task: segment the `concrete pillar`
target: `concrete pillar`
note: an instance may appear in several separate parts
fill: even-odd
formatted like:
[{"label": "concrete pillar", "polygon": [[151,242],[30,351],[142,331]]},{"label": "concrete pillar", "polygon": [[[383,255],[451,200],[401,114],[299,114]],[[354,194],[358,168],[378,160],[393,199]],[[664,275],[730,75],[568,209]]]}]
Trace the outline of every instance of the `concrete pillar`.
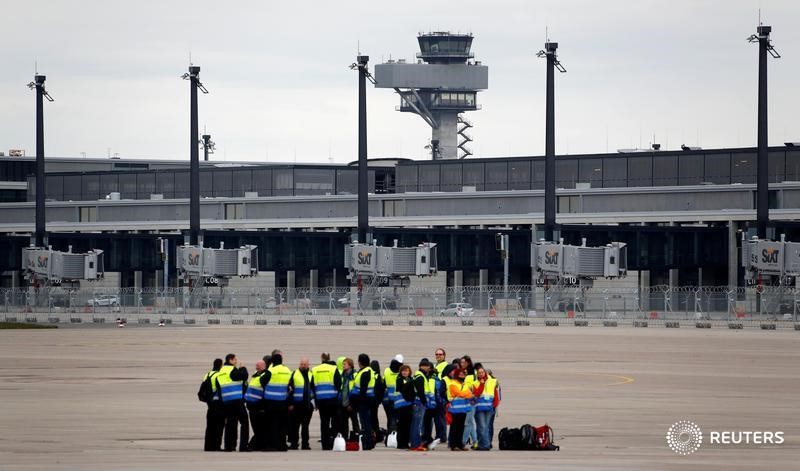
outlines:
[{"label": "concrete pillar", "polygon": [[459,288],[463,287],[463,271],[461,270],[455,270],[453,273],[453,287],[455,288]]},{"label": "concrete pillar", "polygon": [[309,279],[309,289],[314,290],[318,288],[318,273],[319,273],[317,269],[312,269],[310,270]]},{"label": "concrete pillar", "polygon": [[332,281],[331,286],[334,290],[337,286],[337,269],[334,268],[332,271]]},{"label": "concrete pillar", "polygon": [[479,285],[483,290],[488,284],[488,269],[480,269],[479,272]]},{"label": "concrete pillar", "polygon": [[678,269],[670,269],[669,272],[669,285],[672,289],[673,288],[677,287],[679,282],[678,275]]},{"label": "concrete pillar", "polygon": [[11,272],[11,289],[15,289],[20,287],[20,272],[15,270]]},{"label": "concrete pillar", "polygon": [[734,289],[738,288],[738,273],[739,261],[737,245],[737,224],[733,221],[728,221],[728,244],[729,248],[728,257],[728,285],[730,289]]},{"label": "concrete pillar", "polygon": [[137,289],[142,289],[142,271],[134,271],[134,288]]},{"label": "concrete pillar", "polygon": [[294,296],[293,290],[295,289],[295,271],[291,270],[286,272],[286,278],[287,282],[286,283],[286,287],[290,294],[292,300]]},{"label": "concrete pillar", "polygon": [[697,285],[698,287],[702,287],[703,285],[703,271],[702,267],[698,267],[698,281]]}]

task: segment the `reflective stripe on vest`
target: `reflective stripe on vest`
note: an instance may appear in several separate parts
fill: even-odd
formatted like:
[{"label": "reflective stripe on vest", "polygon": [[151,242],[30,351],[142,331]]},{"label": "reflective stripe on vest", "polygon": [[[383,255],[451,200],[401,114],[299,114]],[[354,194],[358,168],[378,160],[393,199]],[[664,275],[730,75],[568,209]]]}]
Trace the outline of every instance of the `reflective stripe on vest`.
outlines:
[{"label": "reflective stripe on vest", "polygon": [[375,398],[374,389],[376,375],[372,371],[371,367],[364,367],[356,373],[351,383],[350,395],[360,396],[361,392],[360,390],[361,384],[361,376],[366,373],[369,373],[370,377],[367,390],[365,395],[369,398]]},{"label": "reflective stripe on vest", "polygon": [[336,366],[323,363],[312,368],[311,375],[314,385],[314,394],[317,400],[328,400],[337,398],[339,392],[335,390],[334,377],[337,370]]},{"label": "reflective stripe on vest", "polygon": [[391,401],[396,401],[398,395],[399,395],[396,389],[396,385],[398,373],[393,372],[390,368],[386,368],[384,372],[384,378],[386,385],[386,394],[384,400],[388,402]]},{"label": "reflective stripe on vest", "polygon": [[305,380],[300,370],[295,370],[292,374],[293,395],[292,396],[293,402],[298,403],[302,403],[304,394],[305,386]]},{"label": "reflective stripe on vest", "polygon": [[258,372],[251,377],[249,381],[247,389],[245,395],[245,400],[249,403],[255,403],[263,400],[264,396],[264,388],[261,383],[261,378],[264,373],[262,372]]},{"label": "reflective stripe on vest", "polygon": [[231,380],[230,375],[234,368],[232,365],[224,365],[220,370],[216,377],[219,383],[222,401],[224,402],[228,402],[242,399],[243,395],[243,385],[242,381],[235,381]]},{"label": "reflective stripe on vest", "polygon": [[211,401],[216,401],[220,400],[220,395],[218,392],[217,380],[216,377],[219,372],[218,370],[212,370],[205,374],[203,381],[209,380],[210,379],[212,391]]},{"label": "reflective stripe on vest", "polygon": [[494,405],[493,404],[497,383],[496,379],[492,377],[488,377],[485,382],[483,392],[476,400],[476,411],[490,411],[494,409]]},{"label": "reflective stripe on vest", "polygon": [[288,387],[292,371],[284,365],[277,365],[269,368],[271,375],[270,381],[265,388],[264,399],[270,401],[285,401],[288,396]]},{"label": "reflective stripe on vest", "polygon": [[[394,408],[397,409],[410,406],[412,405],[412,403],[405,400],[402,394],[398,391],[397,390],[396,395],[394,401]],[[411,379],[410,377],[409,380]]]},{"label": "reflective stripe on vest", "polygon": [[[450,402],[450,409],[449,409],[452,414],[459,413],[467,413],[471,410],[471,405],[470,400],[465,398],[459,397],[453,397],[450,392],[450,385],[455,381],[451,380],[448,382],[446,379],[448,390],[448,399]],[[458,384],[462,391],[463,389],[468,387],[466,383]]]},{"label": "reflective stripe on vest", "polygon": [[433,375],[429,378],[425,378],[424,390],[426,397],[426,409],[435,409],[437,397],[436,396],[436,384],[435,375]]}]

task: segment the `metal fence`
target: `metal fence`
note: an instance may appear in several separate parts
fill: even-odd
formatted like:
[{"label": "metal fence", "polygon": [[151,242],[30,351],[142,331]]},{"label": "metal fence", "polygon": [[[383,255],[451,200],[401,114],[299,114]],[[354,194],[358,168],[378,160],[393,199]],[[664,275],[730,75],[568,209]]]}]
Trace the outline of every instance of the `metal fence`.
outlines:
[{"label": "metal fence", "polygon": [[287,289],[183,288],[161,290],[126,288],[85,288],[74,290],[57,287],[0,289],[0,307],[7,320],[38,322],[107,322],[131,316],[151,320],[194,320],[189,323],[278,324],[315,320],[312,324],[327,323],[326,318],[338,318],[342,325],[359,324],[353,319],[389,324],[388,320],[397,319],[436,325],[500,325],[504,323],[520,325],[628,325],[640,326],[655,325],[676,326],[682,321],[696,326],[725,325],[734,328],[752,325],[792,326],[797,324],[800,313],[800,289],[784,287],[759,287],[728,289],[723,287],[677,288],[658,286],[645,289],[615,289],[564,287],[534,287],[526,286],[509,286],[507,293],[501,286],[466,287],[441,289],[371,288],[359,292],[356,288]]}]

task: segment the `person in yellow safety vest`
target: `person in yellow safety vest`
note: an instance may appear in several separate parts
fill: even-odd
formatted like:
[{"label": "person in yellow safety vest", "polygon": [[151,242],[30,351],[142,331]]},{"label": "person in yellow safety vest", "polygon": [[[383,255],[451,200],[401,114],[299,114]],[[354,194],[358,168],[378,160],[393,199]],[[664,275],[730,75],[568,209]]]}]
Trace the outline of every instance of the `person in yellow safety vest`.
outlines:
[{"label": "person in yellow safety vest", "polygon": [[476,398],[475,415],[478,439],[478,450],[487,451],[492,448],[493,426],[493,421],[496,410],[500,402],[500,389],[496,379],[490,375],[480,363],[476,365],[476,375],[477,385],[473,391]]},{"label": "person in yellow safety vest", "polygon": [[451,415],[452,420],[449,437],[449,447],[453,450],[467,450],[463,443],[464,425],[468,413],[472,408],[471,403],[473,396],[469,386],[464,382],[467,374],[466,370],[459,368],[454,370],[451,376],[447,381],[448,386],[447,395],[450,405],[449,411]]},{"label": "person in yellow safety vest", "polygon": [[287,430],[288,408],[290,398],[289,393],[289,385],[292,371],[283,364],[282,354],[276,353],[271,356],[272,366],[268,368],[264,375],[264,396],[267,419],[267,438],[266,449],[270,451],[287,451]]},{"label": "person in yellow safety vest", "polygon": [[362,440],[362,450],[369,450],[374,448],[372,413],[375,397],[374,387],[376,378],[374,373],[370,366],[370,359],[367,354],[361,353],[358,357],[359,370],[354,377],[349,397],[358,414]]},{"label": "person in yellow safety vest", "polygon": [[291,387],[291,401],[289,407],[289,430],[288,437],[290,445],[289,449],[297,450],[299,444],[303,450],[310,450],[309,437],[309,424],[314,411],[313,396],[310,386],[311,380],[311,374],[309,368],[309,362],[308,358],[301,358],[298,369],[292,372],[290,383]]},{"label": "person in yellow safety vest", "polygon": [[435,438],[442,442],[447,440],[446,406],[447,402],[445,384],[444,386],[445,370],[450,364],[446,361],[446,352],[444,348],[440,347],[435,350],[435,358],[436,362],[434,366],[436,374],[434,376],[436,387],[436,407],[432,413],[436,436]]},{"label": "person in yellow safety vest", "polygon": [[[466,417],[463,440],[465,446],[470,446],[474,449],[478,449],[477,436],[477,431],[475,422],[474,407],[471,407]],[[477,384],[473,362],[469,355],[464,355],[460,360],[460,368],[466,370],[466,376],[464,381],[465,387],[474,388]]]},{"label": "person in yellow safety vest", "polygon": [[446,352],[444,348],[439,347],[435,351],[435,358],[436,362],[434,367],[440,379],[444,376],[442,374],[445,368],[449,364],[446,360]]},{"label": "person in yellow safety vest", "polygon": [[[224,451],[235,451],[238,438],[240,451],[248,451],[249,421],[243,401],[243,383],[248,377],[247,369],[238,361],[235,354],[230,353],[225,356],[225,362],[216,377],[219,387],[225,417],[224,436]],[[237,424],[241,424],[239,435],[237,438]]]},{"label": "person in yellow safety vest", "polygon": [[263,383],[266,370],[266,364],[262,359],[256,362],[256,372],[250,377],[245,394],[245,401],[250,414],[250,421],[253,431],[253,436],[251,450],[262,450],[266,448],[266,435],[267,437],[266,424],[267,420],[264,401],[264,387]]},{"label": "person in yellow safety vest", "polygon": [[400,368],[404,360],[403,355],[397,354],[391,361],[389,366],[384,370],[383,377],[386,387],[385,394],[382,402],[387,419],[387,429],[390,433],[397,430],[397,418],[394,412],[394,403],[397,399],[398,393],[396,389],[396,383]]},{"label": "person in yellow safety vest", "polygon": [[204,451],[221,451],[222,435],[224,428],[224,415],[218,384],[216,377],[222,367],[223,361],[220,357],[213,361],[211,370],[204,375],[203,382],[209,381],[211,388],[211,396],[207,401],[208,407],[206,417],[206,425],[204,441]]},{"label": "person in yellow safety vest", "polygon": [[422,425],[422,437],[421,442],[429,449],[435,448],[443,439],[437,436],[435,440],[433,435],[435,422],[438,415],[438,392],[441,382],[437,371],[432,363],[428,361],[429,369],[423,371],[426,379],[424,387],[425,395],[427,400]]},{"label": "person in yellow safety vest", "polygon": [[422,444],[423,424],[429,398],[427,394],[427,385],[428,379],[427,375],[433,367],[432,363],[425,357],[419,363],[419,369],[413,376],[412,380],[415,393],[410,429],[409,440],[409,449],[413,451],[427,451],[426,444]]},{"label": "person in yellow safety vest", "polygon": [[331,450],[335,434],[336,419],[339,411],[339,393],[342,383],[341,376],[334,362],[330,360],[330,353],[324,352],[321,356],[321,363],[311,369],[310,387],[313,394],[316,407],[319,411],[321,443],[323,450]]}]

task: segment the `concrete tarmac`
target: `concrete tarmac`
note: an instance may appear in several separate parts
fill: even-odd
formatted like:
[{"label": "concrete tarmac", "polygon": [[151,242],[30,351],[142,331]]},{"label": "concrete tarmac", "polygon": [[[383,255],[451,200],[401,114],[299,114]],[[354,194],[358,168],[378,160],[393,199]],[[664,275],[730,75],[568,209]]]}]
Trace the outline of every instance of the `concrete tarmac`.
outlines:
[{"label": "concrete tarmac", "polygon": [[[800,448],[800,331],[543,327],[363,327],[129,327],[122,329],[114,327],[0,331],[0,470],[222,469],[273,466],[302,470],[371,470],[386,466],[408,469],[571,469],[723,469],[727,470],[796,469]],[[496,427],[551,424],[560,452],[451,452],[445,448],[423,453],[376,448],[373,452],[320,452],[317,415],[312,420],[312,450],[283,453],[202,453],[205,405],[196,400],[196,391],[213,358],[234,351],[251,371],[256,360],[274,348],[283,349],[288,366],[295,367],[302,355],[316,363],[321,351],[354,357],[365,351],[385,367],[396,353],[403,353],[414,368],[422,356],[432,359],[435,347],[445,347],[449,358],[467,353],[495,372],[504,393]],[[680,420],[694,421],[705,433],[699,451],[684,457],[668,449],[665,438],[669,426]],[[724,445],[708,443],[710,431],[782,431],[786,441],[781,445]]]}]

